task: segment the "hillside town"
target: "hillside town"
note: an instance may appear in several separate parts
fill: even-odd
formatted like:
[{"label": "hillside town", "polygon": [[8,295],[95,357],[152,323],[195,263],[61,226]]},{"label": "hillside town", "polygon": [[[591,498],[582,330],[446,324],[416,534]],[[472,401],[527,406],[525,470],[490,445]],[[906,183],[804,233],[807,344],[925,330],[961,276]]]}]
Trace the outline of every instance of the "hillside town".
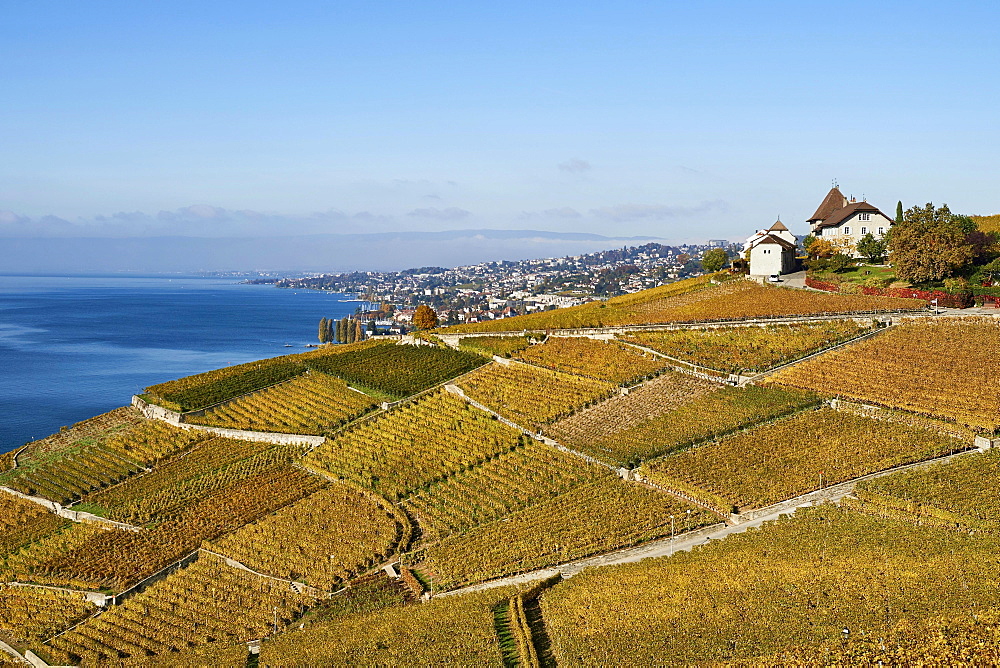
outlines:
[{"label": "hillside town", "polygon": [[566,257],[481,263],[453,268],[425,267],[393,272],[358,272],[321,275],[303,278],[259,279],[247,282],[274,283],[278,288],[315,289],[355,295],[364,302],[355,318],[367,332],[398,333],[407,329],[418,305],[425,304],[434,309],[443,323],[451,324],[480,322],[575,305],[638,291],[702,273],[700,259],[706,251],[717,248],[734,257],[739,247],[727,240],[711,240],[705,244],[671,246],[655,243]]}]

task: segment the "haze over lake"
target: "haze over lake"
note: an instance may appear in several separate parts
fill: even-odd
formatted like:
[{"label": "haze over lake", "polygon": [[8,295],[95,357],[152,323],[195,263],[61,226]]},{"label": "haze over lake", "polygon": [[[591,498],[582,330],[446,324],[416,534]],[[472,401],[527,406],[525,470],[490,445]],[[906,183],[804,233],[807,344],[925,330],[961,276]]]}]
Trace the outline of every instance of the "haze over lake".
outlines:
[{"label": "haze over lake", "polygon": [[315,343],[318,320],[322,317],[340,317],[354,311],[357,304],[347,295],[239,284],[235,279],[140,277],[72,277],[0,276],[0,452],[57,431],[61,427],[129,403],[132,394],[151,384],[228,365],[304,350],[305,343]]}]

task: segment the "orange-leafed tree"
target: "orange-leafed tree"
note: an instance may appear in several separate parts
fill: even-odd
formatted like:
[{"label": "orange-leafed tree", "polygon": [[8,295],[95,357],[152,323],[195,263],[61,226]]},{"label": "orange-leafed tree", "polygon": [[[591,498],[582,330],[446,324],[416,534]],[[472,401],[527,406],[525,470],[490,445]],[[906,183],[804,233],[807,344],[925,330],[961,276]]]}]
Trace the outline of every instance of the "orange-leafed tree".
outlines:
[{"label": "orange-leafed tree", "polygon": [[413,326],[419,330],[428,330],[437,327],[438,323],[438,318],[436,312],[429,306],[422,304],[415,309],[413,320]]}]

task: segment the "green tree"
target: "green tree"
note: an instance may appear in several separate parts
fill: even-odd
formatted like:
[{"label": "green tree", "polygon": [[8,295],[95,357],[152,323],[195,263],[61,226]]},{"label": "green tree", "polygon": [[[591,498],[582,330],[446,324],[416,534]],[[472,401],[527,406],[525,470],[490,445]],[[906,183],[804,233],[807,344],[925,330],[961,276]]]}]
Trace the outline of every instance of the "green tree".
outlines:
[{"label": "green tree", "polygon": [[326,317],[322,317],[319,322],[318,331],[318,338],[321,343],[325,343],[329,342],[329,330],[328,321]]},{"label": "green tree", "polygon": [[352,320],[345,320],[346,342],[349,343],[353,343],[357,340],[356,335],[356,329]]},{"label": "green tree", "polygon": [[811,233],[805,237],[801,240],[802,248],[809,254],[807,250],[814,241],[816,241],[817,237]]},{"label": "green tree", "polygon": [[973,249],[967,238],[961,219],[952,214],[946,204],[936,208],[931,202],[922,207],[912,207],[904,213],[903,222],[890,228],[888,236],[889,259],[900,278],[916,283],[938,281],[951,276],[970,262],[973,256]]},{"label": "green tree", "polygon": [[416,309],[413,318],[413,324],[416,329],[421,330],[428,330],[437,327],[438,323],[437,315],[433,309],[425,304],[421,304]]},{"label": "green tree", "polygon": [[728,261],[728,255],[724,249],[719,248],[715,248],[707,251],[702,255],[701,262],[703,270],[709,273],[714,273],[722,269]]},{"label": "green tree", "polygon": [[327,320],[327,341],[332,343],[335,339],[335,321],[331,318]]},{"label": "green tree", "polygon": [[904,218],[903,207],[902,202],[898,200],[896,210],[895,223],[899,224],[903,223]]},{"label": "green tree", "polygon": [[872,233],[867,233],[857,242],[857,250],[872,263],[880,261],[885,255],[887,248],[887,242],[883,239],[876,238]]},{"label": "green tree", "polygon": [[842,252],[836,252],[829,258],[828,265],[829,269],[835,272],[841,272],[849,268],[854,265],[854,258]]},{"label": "green tree", "polygon": [[375,335],[377,332],[377,326],[375,321],[376,320],[372,319],[368,321],[367,332],[371,335]]}]

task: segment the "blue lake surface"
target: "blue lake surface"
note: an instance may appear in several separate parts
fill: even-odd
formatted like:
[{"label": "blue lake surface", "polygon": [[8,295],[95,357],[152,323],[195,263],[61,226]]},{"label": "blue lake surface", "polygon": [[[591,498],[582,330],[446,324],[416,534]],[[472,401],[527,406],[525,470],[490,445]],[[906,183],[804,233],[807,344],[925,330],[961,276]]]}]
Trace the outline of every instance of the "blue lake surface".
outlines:
[{"label": "blue lake surface", "polygon": [[57,431],[62,427],[129,403],[133,394],[159,382],[228,365],[305,350],[304,345],[315,342],[320,317],[339,318],[353,312],[359,304],[346,295],[313,291],[279,289],[269,285],[242,285],[234,279],[201,278],[73,277],[0,276],[0,453]]}]

